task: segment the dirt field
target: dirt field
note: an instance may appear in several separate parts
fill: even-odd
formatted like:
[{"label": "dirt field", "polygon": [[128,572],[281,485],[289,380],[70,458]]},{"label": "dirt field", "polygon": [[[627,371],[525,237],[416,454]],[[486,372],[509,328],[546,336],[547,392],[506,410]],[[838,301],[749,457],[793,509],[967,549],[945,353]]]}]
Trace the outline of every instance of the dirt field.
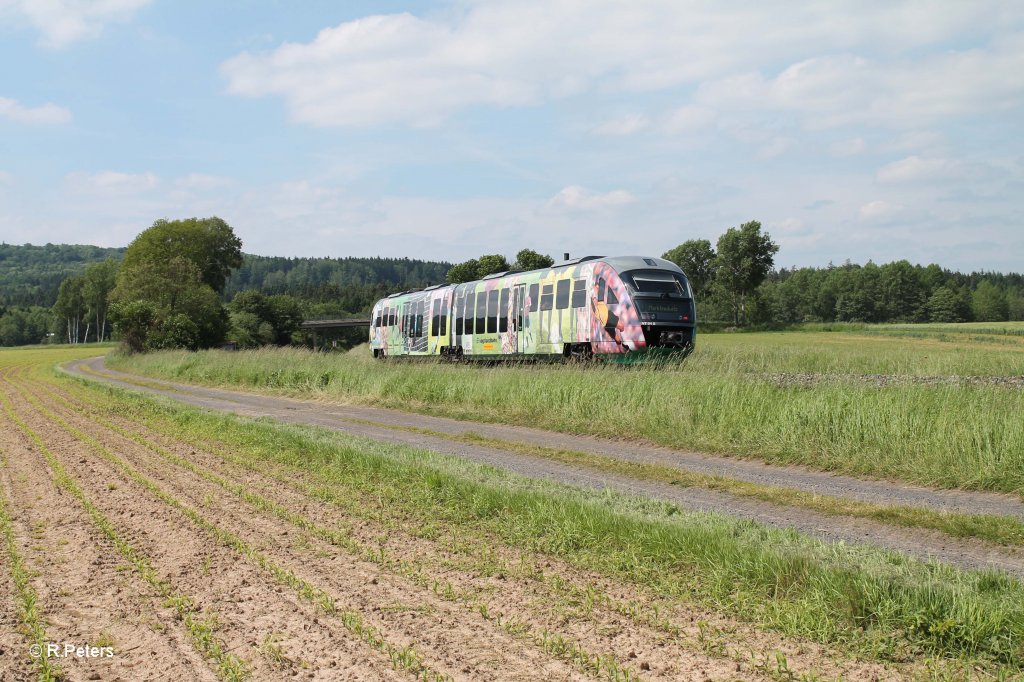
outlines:
[{"label": "dirt field", "polygon": [[[653,595],[638,586],[586,572],[550,557],[448,530],[428,536],[352,500],[331,499],[302,471],[259,465],[214,446],[198,447],[128,419],[71,382],[42,378],[23,364],[0,369],[0,449],[3,459],[0,493],[9,520],[0,617],[0,679],[138,680],[289,679],[354,680],[402,679],[503,680],[661,679],[688,680],[809,679],[877,680],[924,674],[919,662],[866,662],[821,645],[767,631],[715,611]],[[241,395],[196,391],[170,391],[175,397],[249,414],[266,414],[266,406]],[[49,658],[52,670],[31,655],[32,643],[110,647],[110,656]],[[1008,504],[1006,498],[980,495],[973,499],[909,489],[907,494],[934,504]],[[310,404],[298,421],[317,414],[339,425],[341,416]],[[426,448],[436,444],[425,436],[385,429],[361,433],[410,436]],[[294,401],[277,401],[275,416],[296,412]],[[998,561],[1017,561],[1015,553],[989,548]],[[19,587],[15,562],[23,564],[27,578]],[[807,473],[807,486],[823,484]]]}]

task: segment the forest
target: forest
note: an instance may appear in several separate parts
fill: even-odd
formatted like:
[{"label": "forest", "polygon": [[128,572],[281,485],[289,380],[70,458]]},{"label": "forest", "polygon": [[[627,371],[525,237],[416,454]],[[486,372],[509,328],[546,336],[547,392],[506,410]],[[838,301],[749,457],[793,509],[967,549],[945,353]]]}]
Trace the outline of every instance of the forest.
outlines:
[{"label": "forest", "polygon": [[[846,262],[839,266],[775,268],[774,255],[779,249],[755,221],[726,231],[714,248],[708,240],[689,240],[662,255],[678,263],[691,278],[704,328],[782,328],[810,322],[948,322],[1024,320],[1024,275],[1018,273],[958,272],[933,264],[923,266],[900,260],[883,264]],[[489,255],[458,264],[403,258],[291,258],[242,254],[238,243],[239,260],[227,264],[213,294],[223,309],[223,324],[213,326],[208,333],[242,345],[303,343],[307,340],[297,325],[303,319],[365,315],[376,299],[395,291],[485,274],[487,269],[546,265],[551,258],[526,249],[510,265],[503,255]],[[46,342],[80,343],[111,338],[111,325],[107,318],[108,301],[127,248],[106,248],[87,245],[0,245],[0,345],[12,346]],[[351,332],[342,335],[349,343],[356,337]]]},{"label": "forest", "polygon": [[[0,346],[13,346],[47,342],[74,342],[76,324],[78,342],[97,341],[104,326],[87,320],[100,304],[95,302],[78,301],[77,287],[83,290],[88,267],[110,260],[120,263],[127,248],[106,248],[87,245],[20,245],[0,244]],[[352,316],[366,311],[380,297],[395,290],[425,286],[443,281],[451,264],[405,258],[288,258],[242,254],[242,264],[231,271],[220,295],[222,302],[229,303],[242,291],[252,291],[275,299],[279,305],[296,305],[307,318]],[[66,281],[66,299],[60,299],[61,284]]]}]

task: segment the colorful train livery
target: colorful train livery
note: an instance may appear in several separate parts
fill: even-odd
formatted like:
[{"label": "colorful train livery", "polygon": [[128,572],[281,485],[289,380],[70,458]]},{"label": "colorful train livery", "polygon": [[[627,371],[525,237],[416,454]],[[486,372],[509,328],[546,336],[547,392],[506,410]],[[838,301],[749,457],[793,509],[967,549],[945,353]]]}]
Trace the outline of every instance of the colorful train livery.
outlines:
[{"label": "colorful train livery", "polygon": [[436,286],[393,294],[377,302],[372,310],[369,342],[374,357],[411,356],[438,356],[454,358],[482,358],[512,356],[537,356],[603,359],[630,362],[654,356],[685,355],[693,351],[696,339],[696,310],[689,282],[681,269],[669,260],[647,257],[590,257],[563,262],[549,268],[534,271],[499,273],[468,283]]}]

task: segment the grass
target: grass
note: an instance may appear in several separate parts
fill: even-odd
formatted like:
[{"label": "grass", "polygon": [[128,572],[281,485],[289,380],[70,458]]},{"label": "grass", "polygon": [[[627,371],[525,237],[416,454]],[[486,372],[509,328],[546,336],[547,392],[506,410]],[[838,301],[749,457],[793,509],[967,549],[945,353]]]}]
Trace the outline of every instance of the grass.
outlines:
[{"label": "grass", "polygon": [[[112,367],[168,379],[245,388],[446,415],[455,418],[528,425],[568,432],[650,442],[671,447],[758,458],[771,463],[804,465],[849,474],[889,478],[942,487],[1024,492],[1024,389],[967,381],[967,377],[1024,376],[1024,325],[1006,323],[998,327],[978,327],[954,341],[935,340],[948,326],[915,325],[914,330],[930,338],[904,338],[898,326],[828,332],[795,332],[705,335],[696,353],[681,366],[635,368],[540,365],[486,367],[419,362],[374,363],[363,349],[345,354],[317,354],[297,349],[268,349],[244,352],[169,352],[109,358]],[[861,378],[866,374],[925,379],[878,386]],[[779,381],[779,375],[811,374],[819,378],[811,385]],[[1006,343],[979,343],[970,339],[987,335]]]},{"label": "grass", "polygon": [[434,437],[515,452],[637,479],[684,487],[696,487],[775,504],[806,509],[829,515],[869,519],[893,525],[936,530],[953,537],[974,538],[1002,545],[1024,545],[1024,523],[1015,517],[938,511],[916,506],[871,503],[810,493],[787,487],[747,482],[731,478],[694,472],[661,464],[638,462],[560,448],[553,448],[483,436],[472,432],[445,433],[422,428],[402,426],[365,420],[349,420],[385,428],[414,432]]},{"label": "grass", "polygon": [[[697,487],[770,503],[806,509],[830,515],[863,518],[898,526],[936,530],[952,537],[978,539],[1002,545],[1024,545],[1024,522],[1011,516],[939,511],[918,506],[871,503],[805,492],[792,488],[747,482],[726,477],[698,473],[660,464],[637,462],[561,448],[553,448],[487,437],[472,432],[444,433],[428,429],[357,419],[346,419],[351,422],[371,425],[383,428],[413,432],[443,439],[515,452],[641,480],[653,481],[683,487]],[[159,388],[159,384],[142,380],[137,383]],[[108,428],[117,428],[101,419]]]},{"label": "grass", "polygon": [[959,571],[941,564],[927,564],[892,553],[842,545],[827,545],[795,534],[713,514],[686,513],[671,505],[610,494],[575,490],[549,483],[526,480],[501,471],[405,447],[387,446],[322,430],[210,414],[108,387],[100,390],[113,398],[121,415],[162,426],[169,435],[232,450],[239,456],[289,467],[317,481],[325,499],[364,507],[368,514],[387,514],[403,525],[486,533],[496,542],[560,558],[583,569],[646,588],[669,598],[694,601],[792,635],[800,635],[875,659],[888,660],[940,656],[1020,671],[1024,657],[1024,588],[1018,581],[998,574]]}]

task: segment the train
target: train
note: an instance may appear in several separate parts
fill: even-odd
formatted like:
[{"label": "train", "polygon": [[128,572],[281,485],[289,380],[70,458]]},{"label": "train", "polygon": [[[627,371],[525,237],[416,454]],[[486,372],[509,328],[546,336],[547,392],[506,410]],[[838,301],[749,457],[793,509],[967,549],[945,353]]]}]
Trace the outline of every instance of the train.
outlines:
[{"label": "train", "polygon": [[590,256],[568,260],[540,270],[496,273],[468,283],[438,285],[392,294],[376,302],[370,317],[369,346],[375,358],[404,357],[437,357],[449,359],[504,358],[537,358],[608,361],[630,363],[653,358],[684,357],[694,350],[696,341],[696,305],[688,278],[676,264],[665,259],[639,256]]}]

